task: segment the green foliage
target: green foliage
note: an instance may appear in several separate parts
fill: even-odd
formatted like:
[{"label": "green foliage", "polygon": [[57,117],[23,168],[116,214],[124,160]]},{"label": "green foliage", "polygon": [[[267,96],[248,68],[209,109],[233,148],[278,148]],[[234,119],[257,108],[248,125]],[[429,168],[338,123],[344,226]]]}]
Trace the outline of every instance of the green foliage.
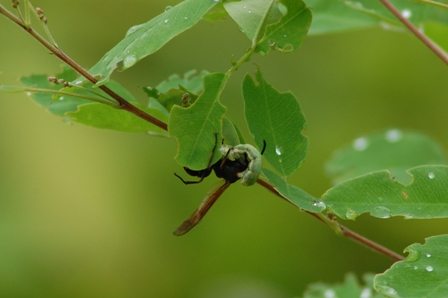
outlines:
[{"label": "green foliage", "polygon": [[338,184],[346,180],[374,171],[387,169],[395,179],[406,183],[410,183],[410,177],[406,172],[407,169],[420,165],[437,164],[446,164],[446,159],[443,151],[439,144],[427,136],[423,134],[410,131],[403,131],[396,129],[393,129],[382,132],[369,134],[358,138],[348,145],[336,151],[326,166],[327,173],[333,178],[334,184]]},{"label": "green foliage", "polygon": [[445,297],[448,292],[448,284],[447,280],[448,272],[448,235],[441,235],[427,238],[425,244],[416,243],[409,246],[404,250],[408,255],[404,261],[397,262],[389,269],[385,273],[377,275],[374,280],[375,284],[375,289],[380,293],[387,297]]},{"label": "green foliage", "polygon": [[260,71],[257,71],[255,75],[258,82],[258,86],[248,74],[243,80],[243,95],[245,102],[245,115],[250,130],[259,148],[260,148],[264,139],[268,145],[264,156],[277,171],[284,177],[289,176],[296,171],[298,167],[302,164],[305,158],[307,150],[308,140],[302,133],[306,126],[306,121],[297,100],[291,92],[280,93],[263,79]]},{"label": "green foliage", "polygon": [[124,39],[102,57],[100,61],[89,70],[90,74],[101,78],[97,84],[103,84],[107,82],[111,74],[117,66],[118,63],[122,62],[122,70],[129,68],[145,57],[156,52],[171,39],[195,25],[218,1],[187,0],[173,7],[167,7],[165,11],[146,23],[134,26],[129,29]]},{"label": "green foliage", "polygon": [[328,209],[343,219],[354,219],[362,213],[369,212],[371,216],[382,218],[388,218],[392,216],[403,216],[406,218],[439,218],[448,217],[448,195],[446,182],[448,178],[448,166],[421,166],[407,170],[412,179],[412,183],[407,186],[394,179],[388,171],[382,171],[370,173],[360,177],[349,180],[340,184],[329,190],[322,196],[322,200],[326,203]]},{"label": "green foliage", "polygon": [[[215,143],[214,133],[218,133],[218,139],[221,139],[222,119],[227,109],[219,102],[219,97],[226,83],[226,75],[223,73],[213,73],[204,77],[204,91],[192,106],[188,108],[183,108],[179,106],[174,106],[171,111],[171,115],[169,125],[169,133],[179,141],[179,150],[176,159],[179,164],[195,170],[206,169],[208,162],[208,158],[203,158],[209,156]],[[220,159],[219,146],[217,146],[212,163]]]},{"label": "green foliage", "polygon": [[[75,112],[66,112],[67,117],[65,121],[72,121],[89,126],[105,129],[109,129],[126,132],[146,132],[160,136],[167,136],[167,132],[142,119],[128,112],[111,107],[110,106],[98,103],[87,103],[79,106]],[[134,104],[137,108],[155,116],[159,119],[167,119],[163,113],[157,110],[144,107],[139,104]]]},{"label": "green foliage", "polygon": [[[364,0],[351,1],[349,0],[329,1],[325,0],[305,0],[306,4],[313,9],[313,24],[310,29],[310,35],[331,33],[349,30],[361,29],[380,26],[387,29],[398,30],[402,30],[404,26],[378,1]],[[430,5],[416,1],[389,0],[400,12],[418,28],[440,46],[447,50],[448,46],[446,39],[448,31],[448,15],[446,11],[434,5]]]},{"label": "green foliage", "polygon": [[[307,5],[301,0],[248,0],[223,2],[196,0],[186,0],[160,14],[146,23],[130,28],[124,39],[103,56],[90,70],[90,74],[100,78],[97,84],[107,86],[136,108],[168,124],[168,132],[134,114],[124,110],[117,101],[91,83],[76,79],[76,73],[66,66],[56,77],[72,84],[64,88],[49,82],[46,75],[33,75],[20,79],[25,86],[0,86],[0,92],[26,92],[33,100],[51,113],[88,126],[128,132],[148,132],[152,134],[174,137],[178,143],[178,151],[175,158],[179,165],[200,171],[223,157],[219,150],[221,142],[233,146],[246,143],[241,129],[232,122],[226,114],[228,108],[221,103],[221,97],[229,79],[254,54],[267,55],[271,50],[290,52],[298,49],[308,34],[321,34],[383,25],[396,28],[404,28],[378,1],[362,0],[356,2],[346,1],[308,0]],[[326,211],[339,218],[354,220],[363,213],[382,219],[398,216],[417,219],[448,218],[448,168],[443,151],[435,141],[420,133],[395,129],[363,136],[336,152],[327,164],[327,171],[333,179],[335,186],[326,191],[320,199],[289,183],[285,180],[296,172],[304,162],[308,148],[308,139],[305,133],[307,123],[296,97],[290,92],[280,92],[263,78],[258,67],[253,77],[247,73],[243,80],[242,88],[247,126],[255,144],[261,149],[265,140],[267,146],[263,156],[273,169],[263,168],[263,175],[284,198],[295,206],[312,213],[327,223]],[[124,87],[108,78],[121,62],[123,70],[129,68],[145,57],[156,52],[173,38],[193,26],[203,18],[214,21],[228,17],[234,20],[251,43],[244,55],[226,72],[189,71],[182,76],[174,75],[154,87],[143,88],[149,99],[149,104],[138,103]],[[426,245],[414,244],[404,250],[410,254],[405,261],[396,263],[389,271],[376,277],[375,288],[382,294],[392,297],[427,297],[441,295],[448,293],[446,259],[447,235],[428,238]],[[446,48],[447,17],[438,13],[437,8],[411,1],[391,1],[411,22],[420,28],[427,28],[434,40]],[[360,286],[352,275],[348,275],[343,285],[316,284],[310,287],[304,297],[368,297],[377,297],[372,291],[372,277],[367,278],[367,286]],[[314,23],[310,29],[312,11],[314,15]],[[243,149],[235,160],[247,153]]]},{"label": "green foliage", "polygon": [[363,278],[365,285],[360,285],[356,278],[353,274],[347,274],[344,283],[340,284],[331,284],[319,283],[313,284],[309,286],[305,293],[304,298],[316,298],[339,297],[361,297],[376,298],[383,297],[382,295],[374,293],[373,284],[373,280],[374,276],[371,274],[365,274]]}]

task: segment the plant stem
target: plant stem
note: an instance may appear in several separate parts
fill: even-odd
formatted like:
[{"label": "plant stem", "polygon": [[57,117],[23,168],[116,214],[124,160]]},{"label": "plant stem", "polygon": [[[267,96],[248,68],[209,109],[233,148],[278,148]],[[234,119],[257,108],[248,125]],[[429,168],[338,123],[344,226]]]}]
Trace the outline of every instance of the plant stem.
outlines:
[{"label": "plant stem", "polygon": [[426,4],[435,6],[439,8],[448,9],[448,5],[443,3],[438,2],[429,0],[415,0],[413,1],[418,2]]},{"label": "plant stem", "polygon": [[[338,230],[342,231],[342,235],[349,238],[386,256],[396,261],[400,261],[404,259],[404,257],[379,244],[364,237],[358,234],[344,226],[338,223],[333,221],[331,225],[338,225]],[[291,203],[286,199],[269,183],[261,179],[257,179],[257,183],[264,187],[271,192],[289,203]],[[310,212],[306,210],[305,212],[314,217],[320,221],[328,224],[327,221],[322,219],[320,214]],[[293,205],[297,207],[294,203]]]},{"label": "plant stem", "polygon": [[418,38],[445,63],[448,64],[448,57],[446,53],[426,36],[421,32],[407,19],[403,15],[387,0],[379,0],[391,13],[395,15],[396,18],[401,22]]},{"label": "plant stem", "polygon": [[[77,72],[95,85],[99,81],[91,75],[77,63],[69,57],[61,50],[50,43],[41,36],[41,35],[31,28],[27,28],[25,24],[21,20],[11,13],[0,4],[0,14],[2,14],[15,23],[27,32],[52,53],[75,70]],[[116,100],[120,108],[129,112],[157,126],[162,129],[167,130],[168,128],[167,124],[160,120],[135,107],[108,87],[104,85],[97,86],[115,100]]]}]

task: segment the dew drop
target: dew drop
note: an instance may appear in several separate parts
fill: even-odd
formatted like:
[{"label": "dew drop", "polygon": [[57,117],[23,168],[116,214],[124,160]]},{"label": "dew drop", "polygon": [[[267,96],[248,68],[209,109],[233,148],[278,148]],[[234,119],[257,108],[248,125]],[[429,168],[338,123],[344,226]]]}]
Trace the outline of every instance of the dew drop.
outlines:
[{"label": "dew drop", "polygon": [[347,219],[353,220],[357,218],[358,216],[358,215],[354,210],[348,209],[346,213],[346,214]]},{"label": "dew drop", "polygon": [[391,211],[387,207],[379,206],[377,207],[376,207],[371,211],[371,215],[380,218],[390,218],[391,216]]},{"label": "dew drop", "polygon": [[334,290],[330,289],[327,289],[324,293],[324,297],[327,298],[336,298],[336,292],[335,294]]},{"label": "dew drop", "polygon": [[369,144],[367,139],[363,137],[356,139],[353,143],[353,148],[357,151],[361,151],[365,150],[368,146]]},{"label": "dew drop", "polygon": [[426,266],[426,268],[425,268],[427,272],[431,272],[435,269],[431,266],[430,265]]},{"label": "dew drop", "polygon": [[82,82],[83,81],[79,80],[75,82],[76,85],[80,85]]},{"label": "dew drop", "polygon": [[165,19],[164,22],[165,24],[169,22],[169,19]]},{"label": "dew drop", "polygon": [[212,2],[216,3],[220,2],[220,0],[212,0]]},{"label": "dew drop", "polygon": [[408,256],[407,256],[406,260],[410,262],[415,261],[417,261],[420,257],[420,251],[419,251],[412,249],[408,249],[407,252],[408,252]]},{"label": "dew drop", "polygon": [[430,252],[429,254],[428,252],[426,255],[427,258],[430,258],[431,256]]},{"label": "dew drop", "polygon": [[167,7],[166,5],[165,12],[166,12],[172,9],[173,7],[169,5]]},{"label": "dew drop", "polygon": [[276,44],[276,42],[272,40],[270,40],[269,39],[268,44],[270,47],[274,47]]},{"label": "dew drop", "polygon": [[429,172],[428,174],[428,178],[431,179],[435,178],[435,174],[433,172]]},{"label": "dew drop", "polygon": [[183,18],[186,20],[189,18],[186,16]]},{"label": "dew drop", "polygon": [[142,25],[134,25],[136,26],[131,26],[133,27],[129,28],[126,34],[126,36],[127,36],[133,33],[139,29]]},{"label": "dew drop", "polygon": [[400,130],[396,129],[393,129],[386,132],[386,140],[392,143],[397,142],[402,139],[402,132]]},{"label": "dew drop", "polygon": [[415,215],[410,213],[406,214],[404,216],[405,219],[411,219],[415,218]]},{"label": "dew drop", "polygon": [[407,9],[403,9],[401,13],[403,17],[407,19],[411,17],[412,15],[412,14],[411,10]]},{"label": "dew drop", "polygon": [[123,61],[123,64],[125,68],[128,68],[134,65],[137,61],[137,59],[135,55],[130,55],[126,57],[125,57]]},{"label": "dew drop", "polygon": [[415,271],[416,270],[418,269],[418,266],[415,266],[413,267]]},{"label": "dew drop", "polygon": [[321,209],[322,212],[325,208],[326,210],[326,205],[323,201],[319,200],[315,201],[311,204],[315,207],[317,207]]},{"label": "dew drop", "polygon": [[367,288],[364,288],[362,292],[361,293],[360,298],[368,298],[372,297],[372,293],[371,289]]},{"label": "dew drop", "polygon": [[58,99],[61,101],[63,101],[65,98],[63,96]]},{"label": "dew drop", "polygon": [[397,291],[394,289],[390,287],[385,287],[385,293],[391,296],[397,296]]},{"label": "dew drop", "polygon": [[276,154],[280,156],[281,154],[282,156],[283,151],[283,147],[281,146],[276,146],[275,149]]},{"label": "dew drop", "polygon": [[27,97],[28,96],[32,96],[32,93],[30,92],[26,92]]}]

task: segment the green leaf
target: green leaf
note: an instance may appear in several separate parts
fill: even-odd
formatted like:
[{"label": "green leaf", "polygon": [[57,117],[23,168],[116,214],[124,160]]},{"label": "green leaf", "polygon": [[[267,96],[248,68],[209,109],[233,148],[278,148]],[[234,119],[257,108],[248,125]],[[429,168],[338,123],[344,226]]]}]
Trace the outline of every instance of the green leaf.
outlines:
[{"label": "green leaf", "polygon": [[264,54],[268,53],[271,48],[284,52],[289,52],[298,49],[305,39],[307,35],[311,22],[312,18],[310,9],[306,7],[305,2],[298,0],[282,0],[281,2],[287,7],[287,13],[283,16],[279,22],[267,26],[266,31],[262,39],[259,41],[255,51]]},{"label": "green leaf", "polygon": [[352,9],[343,4],[341,1],[315,0],[305,0],[306,4],[312,9],[313,15],[313,21],[310,28],[309,33],[311,35],[325,34],[357,29],[361,29],[378,26],[378,19],[360,12]]},{"label": "green leaf", "polygon": [[353,141],[352,144],[347,145],[336,151],[326,166],[327,173],[333,178],[334,184],[374,171],[388,169],[396,179],[405,183],[410,183],[410,178],[406,171],[408,169],[416,166],[428,164],[446,164],[446,159],[443,151],[438,143],[426,135],[411,131],[403,131],[395,129],[385,131],[371,134],[360,137]]},{"label": "green leaf", "polygon": [[[65,115],[69,116],[69,120],[89,126],[104,129],[108,129],[126,132],[149,132],[154,135],[164,136],[168,136],[166,131],[141,118],[140,118],[129,112],[98,103],[88,103],[79,106],[77,112],[69,112]],[[133,104],[138,108],[154,116],[160,120],[167,122],[168,117],[158,110],[146,108],[138,104]]]},{"label": "green leaf", "polygon": [[243,82],[243,95],[245,103],[245,114],[249,129],[253,136],[258,147],[263,148],[263,139],[267,144],[264,156],[275,169],[284,177],[289,176],[296,171],[303,162],[307,152],[308,138],[301,133],[306,127],[306,122],[298,101],[291,92],[281,93],[275,89],[263,79],[261,72],[258,69],[255,74],[258,84],[247,74]]},{"label": "green leaf", "polygon": [[282,178],[273,172],[267,169],[263,169],[263,173],[267,178],[274,186],[277,191],[291,203],[296,206],[309,212],[318,213],[322,212],[325,208],[325,204],[318,199],[307,193],[301,189],[293,185],[289,184]]},{"label": "green leaf", "polygon": [[277,22],[282,16],[281,12],[279,11],[277,1],[273,0],[241,0],[243,1],[231,2],[225,2],[224,7],[229,14],[239,26],[241,31],[252,41],[253,48],[263,36],[267,25]]},{"label": "green leaf", "polygon": [[344,182],[328,190],[322,197],[323,202],[327,205],[327,209],[343,219],[349,219],[353,220],[363,213],[369,212],[371,216],[382,218],[388,218],[392,216],[403,216],[406,218],[418,218],[423,219],[448,217],[448,166],[436,165],[431,166],[421,166],[410,169],[408,172],[412,177],[412,183],[406,185],[394,179],[388,171],[383,171],[375,172],[356,178]]},{"label": "green leaf", "polygon": [[[30,94],[31,98],[35,100],[38,104],[48,109],[48,111],[56,115],[65,116],[65,120],[68,122],[74,121],[86,125],[101,128],[130,132],[143,132],[147,131],[152,134],[168,136],[166,132],[150,123],[126,111],[111,106],[97,101],[106,102],[109,96],[100,89],[94,88],[90,82],[84,82],[80,87],[68,87],[60,89],[60,86],[48,82],[48,75],[30,75],[32,76],[20,78],[22,82],[29,87],[16,87],[13,89],[26,91],[37,88],[48,91],[44,93],[40,92]],[[133,96],[124,88],[119,84],[114,81],[108,81],[107,86],[123,98],[140,109],[163,121],[168,121],[168,116],[157,109],[146,108],[138,104]],[[76,76],[75,72],[67,66],[63,66],[63,71],[54,77],[68,81],[73,81]],[[111,98],[108,103],[114,102]],[[62,92],[66,93],[62,96],[60,96]],[[53,95],[58,93],[58,97]],[[85,98],[79,98],[80,95]]]},{"label": "green leaf", "polygon": [[[192,106],[188,108],[183,108],[177,105],[173,106],[169,123],[169,134],[177,139],[179,145],[176,160],[180,165],[188,167],[193,170],[197,170],[206,169],[212,149],[215,144],[214,132],[218,133],[218,143],[221,139],[222,122],[226,109],[219,101],[219,97],[228,79],[228,75],[221,73],[212,73],[204,77],[204,91]],[[221,156],[219,152],[219,146],[216,146],[213,162],[217,161]]]},{"label": "green leaf", "polygon": [[163,81],[156,86],[157,90],[162,93],[169,91],[170,89],[179,88],[179,86],[183,86],[186,89],[197,94],[203,91],[204,86],[203,83],[203,77],[210,72],[203,70],[199,73],[195,70],[190,70],[181,77],[177,74],[172,74],[174,75],[169,76],[168,80]]},{"label": "green leaf", "polygon": [[345,282],[341,284],[326,284],[319,282],[320,283],[311,284],[305,292],[304,298],[317,298],[340,297],[344,297],[349,298],[356,297],[377,298],[384,297],[379,294],[375,293],[373,286],[373,274],[364,274],[363,279],[365,284],[363,285],[359,284],[354,274],[350,273],[345,276]]},{"label": "green leaf", "polygon": [[195,69],[190,71],[186,72],[182,78],[176,74],[170,76],[167,80],[162,82],[154,88],[150,87],[143,87],[143,90],[151,97],[155,99],[168,111],[170,111],[173,105],[183,105],[182,98],[187,93],[189,97],[189,104],[192,104],[197,99],[197,95],[203,91],[203,83],[202,78],[209,73],[203,70],[199,74]]},{"label": "green leaf", "polygon": [[425,244],[416,243],[407,247],[404,251],[409,253],[406,259],[396,263],[389,269],[385,273],[376,275],[374,282],[374,286],[377,291],[387,297],[446,297],[448,292],[448,235],[437,236],[426,238]]},{"label": "green leaf", "polygon": [[89,71],[90,75],[101,77],[97,85],[105,84],[108,81],[111,74],[120,62],[123,62],[122,70],[129,68],[145,57],[157,51],[170,40],[184,31],[190,28],[198,22],[213,6],[217,4],[217,1],[207,0],[186,0],[167,10],[144,24],[134,26],[129,29],[124,39],[102,57]]},{"label": "green leaf", "polygon": [[[29,93],[30,97],[38,104],[46,108],[50,113],[61,116],[65,114],[68,111],[76,111],[79,104],[80,105],[90,102],[89,100],[82,98],[69,96],[59,97],[58,100],[54,100],[52,93]],[[21,77],[20,80],[25,86],[53,90],[57,91],[61,89],[60,85],[53,84],[48,81],[48,75],[31,75],[26,77]],[[66,65],[62,65],[62,72],[55,75],[56,78],[65,80],[68,82],[73,81],[76,77],[76,72]],[[76,90],[76,94],[93,95],[82,90]],[[102,91],[95,90],[99,93]]]},{"label": "green leaf", "polygon": [[223,124],[222,129],[222,135],[224,139],[226,144],[233,146],[235,146],[239,144],[244,144],[245,142],[240,132],[237,127],[228,117],[224,117],[222,123]]}]

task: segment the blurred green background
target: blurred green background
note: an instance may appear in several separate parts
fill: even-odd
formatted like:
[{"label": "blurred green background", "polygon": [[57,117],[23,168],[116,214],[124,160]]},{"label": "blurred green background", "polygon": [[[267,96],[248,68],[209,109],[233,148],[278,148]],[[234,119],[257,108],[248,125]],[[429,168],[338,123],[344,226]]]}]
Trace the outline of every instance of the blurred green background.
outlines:
[{"label": "blurred green background", "polygon": [[[329,228],[257,186],[249,188],[236,184],[225,193],[199,226],[183,237],[174,237],[171,232],[196,208],[216,178],[208,178],[202,185],[184,186],[172,173],[183,171],[174,161],[176,146],[174,140],[88,128],[80,125],[67,125],[59,118],[51,115],[22,95],[0,94],[0,297],[286,297],[299,296],[310,282],[341,282],[345,273],[382,272],[391,265],[392,261],[349,240],[336,236]],[[410,34],[371,29],[363,31],[308,38],[299,51],[288,55],[272,53],[265,57],[255,57],[254,62],[260,65],[266,80],[281,91],[291,90],[297,97],[307,118],[310,143],[308,161],[290,181],[318,197],[331,186],[324,172],[324,165],[335,149],[365,133],[388,128],[414,129],[429,134],[447,148],[448,68]],[[85,1],[36,1],[32,4],[44,9],[52,32],[61,48],[87,69],[123,37],[129,27],[147,21],[177,1]],[[141,86],[153,86],[174,73],[182,74],[190,69],[224,71],[229,68],[231,55],[241,56],[250,43],[231,20],[214,23],[202,22],[126,72],[112,75],[138,98],[145,99]],[[36,73],[54,74],[59,71],[60,61],[8,20],[0,16],[0,80],[2,84],[18,84],[18,76]],[[424,237],[446,233],[447,220],[418,221],[399,218],[380,220],[363,215],[354,222],[344,222],[350,228],[398,252],[414,242],[423,242]],[[223,103],[228,106],[230,115],[250,138],[244,124],[240,86],[245,73],[255,72],[255,65],[249,62],[231,79],[224,94]],[[1,4],[9,7],[9,1],[0,0]]]}]

